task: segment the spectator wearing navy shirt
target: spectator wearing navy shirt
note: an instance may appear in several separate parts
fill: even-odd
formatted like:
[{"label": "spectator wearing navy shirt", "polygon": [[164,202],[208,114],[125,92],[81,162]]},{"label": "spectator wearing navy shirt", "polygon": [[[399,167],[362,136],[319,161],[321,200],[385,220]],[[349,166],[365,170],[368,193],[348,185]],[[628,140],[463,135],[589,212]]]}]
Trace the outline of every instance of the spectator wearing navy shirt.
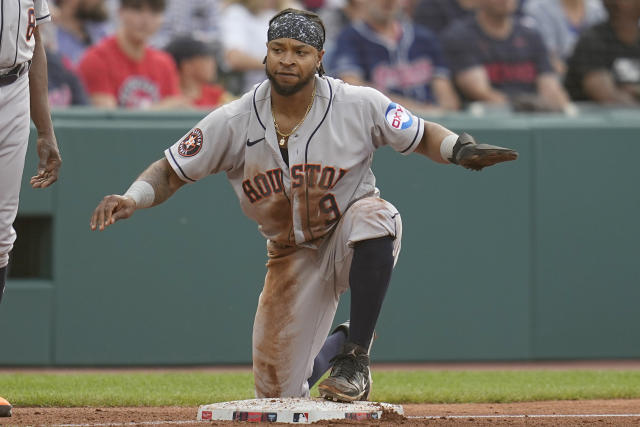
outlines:
[{"label": "spectator wearing navy shirt", "polygon": [[413,25],[410,21],[398,18],[401,5],[397,0],[372,0],[367,3],[363,13],[363,20],[347,27],[340,35],[336,43],[339,47],[329,60],[327,71],[350,84],[371,86],[386,94],[395,102],[399,103],[417,113],[439,110],[456,110],[459,106],[458,99],[450,79],[449,69],[445,65],[441,47],[435,36],[425,28]]},{"label": "spectator wearing navy shirt", "polygon": [[474,15],[475,12],[476,0],[420,0],[415,9],[413,18],[415,23],[426,27],[433,32],[438,34],[445,30],[448,26],[454,22]]},{"label": "spectator wearing navy shirt", "polygon": [[478,9],[475,16],[455,23],[443,34],[444,49],[453,72],[456,85],[467,100],[498,104],[510,104],[517,110],[548,110],[559,111],[571,108],[569,98],[552,67],[547,51],[540,35],[535,29],[526,26],[514,16],[518,6],[518,0],[477,0]]}]

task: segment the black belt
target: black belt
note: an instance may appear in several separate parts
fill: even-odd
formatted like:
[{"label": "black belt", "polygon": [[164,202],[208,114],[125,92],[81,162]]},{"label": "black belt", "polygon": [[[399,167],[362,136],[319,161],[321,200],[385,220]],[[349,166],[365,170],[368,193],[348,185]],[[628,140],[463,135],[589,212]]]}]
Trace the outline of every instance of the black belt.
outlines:
[{"label": "black belt", "polygon": [[7,72],[7,73],[0,75],[0,87],[6,86],[15,82],[30,69],[31,62],[30,60],[18,65]]}]

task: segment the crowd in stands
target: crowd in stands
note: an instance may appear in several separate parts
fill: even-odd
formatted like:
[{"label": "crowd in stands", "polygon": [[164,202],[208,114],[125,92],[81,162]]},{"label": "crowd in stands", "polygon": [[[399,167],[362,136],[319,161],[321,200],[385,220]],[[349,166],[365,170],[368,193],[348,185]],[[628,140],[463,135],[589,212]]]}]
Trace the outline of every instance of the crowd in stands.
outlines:
[{"label": "crowd in stands", "polygon": [[49,66],[49,94],[51,106],[89,105],[100,108],[171,109],[201,108],[210,110],[240,95],[265,78],[266,33],[270,17],[287,6],[319,12],[326,26],[324,66],[327,74],[351,84],[372,86],[413,111],[424,114],[465,109],[478,105],[522,111],[553,111],[574,114],[576,104],[585,102],[624,107],[640,107],[640,0],[52,0],[53,23],[43,33]]}]

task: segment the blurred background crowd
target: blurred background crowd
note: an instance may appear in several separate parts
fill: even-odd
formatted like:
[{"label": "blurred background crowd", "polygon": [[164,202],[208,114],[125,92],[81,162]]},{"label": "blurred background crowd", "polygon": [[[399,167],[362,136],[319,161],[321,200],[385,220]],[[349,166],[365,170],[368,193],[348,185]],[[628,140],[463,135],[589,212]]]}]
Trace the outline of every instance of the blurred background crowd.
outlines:
[{"label": "blurred background crowd", "polygon": [[42,26],[49,67],[49,95],[52,108],[62,108],[74,105],[88,105],[101,108],[166,109],[212,109],[235,98],[265,78],[263,60],[266,54],[266,36],[269,19],[278,11],[290,6],[320,13],[326,27],[324,66],[327,74],[355,85],[371,85],[420,115],[485,107],[518,111],[550,111],[575,114],[577,105],[606,105],[628,108],[640,107],[640,0],[50,0],[54,24]]}]

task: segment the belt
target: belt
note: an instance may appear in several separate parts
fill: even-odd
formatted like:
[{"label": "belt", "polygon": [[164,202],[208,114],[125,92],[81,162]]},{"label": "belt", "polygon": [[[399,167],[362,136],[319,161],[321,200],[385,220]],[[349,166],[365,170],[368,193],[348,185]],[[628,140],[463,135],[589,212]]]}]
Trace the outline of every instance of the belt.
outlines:
[{"label": "belt", "polygon": [[8,71],[7,73],[0,75],[0,87],[6,86],[13,83],[19,79],[24,74],[29,71],[31,63],[31,59],[18,65]]}]

